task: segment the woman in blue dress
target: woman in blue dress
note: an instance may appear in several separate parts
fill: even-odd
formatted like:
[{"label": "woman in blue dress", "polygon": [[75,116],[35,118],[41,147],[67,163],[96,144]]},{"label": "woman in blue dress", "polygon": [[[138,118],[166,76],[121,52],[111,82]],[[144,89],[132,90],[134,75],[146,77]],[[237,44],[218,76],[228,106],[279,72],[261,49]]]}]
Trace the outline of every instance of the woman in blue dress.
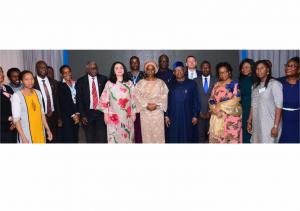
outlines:
[{"label": "woman in blue dress", "polygon": [[285,72],[286,76],[279,79],[283,86],[283,103],[282,126],[282,134],[280,138],[280,143],[300,143],[300,135],[299,131],[300,125],[299,126],[300,118],[300,98],[299,100],[300,90],[299,74],[300,72],[299,61],[299,57],[290,58],[285,66]]}]

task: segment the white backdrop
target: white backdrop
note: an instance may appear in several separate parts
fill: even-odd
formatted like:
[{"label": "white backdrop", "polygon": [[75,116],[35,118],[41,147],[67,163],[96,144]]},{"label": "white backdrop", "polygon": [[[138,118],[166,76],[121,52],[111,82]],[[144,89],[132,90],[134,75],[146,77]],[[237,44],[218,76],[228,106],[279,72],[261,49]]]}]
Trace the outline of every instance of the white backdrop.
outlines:
[{"label": "white backdrop", "polygon": [[0,65],[3,69],[5,74],[5,82],[7,83],[8,81],[6,75],[7,70],[12,67],[17,67],[21,69],[22,70],[24,66],[23,58],[23,54],[22,51],[18,50],[0,50]]},{"label": "white backdrop", "polygon": [[[63,63],[63,50],[0,50],[0,65],[3,69],[6,75],[7,70],[12,67],[16,67],[22,70],[26,69],[35,72],[35,63],[39,60],[43,60],[49,65],[54,68],[55,79],[59,79],[59,68]],[[279,77],[284,76],[284,66],[289,58],[296,56],[300,56],[300,50],[247,50],[247,57],[255,60],[264,59],[268,59],[272,62],[273,66],[272,71],[274,77]],[[5,80],[7,83],[7,76]]]},{"label": "white backdrop", "polygon": [[58,79],[59,79],[59,69],[60,67],[63,63],[63,51],[61,50],[23,50],[23,54],[24,68],[32,71],[35,72],[35,63],[40,60],[44,60],[48,65],[53,67],[54,71],[55,78]]},{"label": "white backdrop", "polygon": [[[0,50],[0,65],[3,69],[6,76],[6,73],[9,68],[16,67],[20,69],[22,71],[26,69],[27,70],[31,70],[34,74],[35,72],[35,63],[39,60],[43,60],[49,65],[53,67],[54,69],[55,78],[59,80],[59,68],[63,63],[63,51],[61,50]],[[5,79],[6,83],[7,81],[7,76]]]},{"label": "white backdrop", "polygon": [[289,58],[297,56],[300,56],[300,51],[298,50],[247,50],[248,58],[250,58],[256,60],[265,59],[269,59],[272,63],[272,73],[273,77],[281,77],[285,75],[284,70],[284,66]]}]

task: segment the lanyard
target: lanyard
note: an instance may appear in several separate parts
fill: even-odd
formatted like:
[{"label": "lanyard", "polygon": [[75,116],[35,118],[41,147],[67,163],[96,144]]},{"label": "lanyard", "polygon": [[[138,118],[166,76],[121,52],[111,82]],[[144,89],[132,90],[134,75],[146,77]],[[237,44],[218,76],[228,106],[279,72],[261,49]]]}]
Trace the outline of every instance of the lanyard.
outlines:
[{"label": "lanyard", "polygon": [[132,79],[133,79],[133,83],[135,86],[139,75],[139,72],[137,76],[133,76]]}]

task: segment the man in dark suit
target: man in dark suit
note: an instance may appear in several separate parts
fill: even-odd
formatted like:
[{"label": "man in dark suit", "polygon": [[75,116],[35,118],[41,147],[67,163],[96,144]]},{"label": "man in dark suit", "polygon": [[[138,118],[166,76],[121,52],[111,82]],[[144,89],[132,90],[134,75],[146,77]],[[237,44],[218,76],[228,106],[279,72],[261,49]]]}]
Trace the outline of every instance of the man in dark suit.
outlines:
[{"label": "man in dark suit", "polygon": [[200,77],[201,73],[200,71],[196,69],[197,67],[197,61],[195,56],[194,56],[191,55],[186,57],[186,66],[185,77],[189,79],[194,80],[196,78]]},{"label": "man in dark suit", "polygon": [[98,104],[103,90],[107,81],[107,77],[103,75],[98,74],[98,68],[96,62],[92,61],[87,63],[86,68],[87,74],[79,79],[77,80],[76,87],[76,99],[81,119],[85,132],[87,143],[107,143],[107,131],[106,126],[104,122],[104,114],[98,110]]},{"label": "man in dark suit", "polygon": [[157,71],[156,76],[157,77],[165,82],[165,83],[169,88],[170,83],[175,79],[173,72],[170,68],[169,70],[169,57],[165,54],[163,54],[159,56],[158,62],[159,66],[159,70]]},{"label": "man in dark suit", "polygon": [[[43,102],[44,105],[47,122],[53,135],[53,139],[52,143],[58,143],[62,140],[58,140],[57,133],[57,128],[62,126],[62,122],[60,116],[59,102],[58,93],[58,83],[52,79],[47,77],[47,65],[45,61],[40,60],[36,64],[36,75],[35,79],[34,88],[42,92]],[[48,144],[48,139],[47,142]]]},{"label": "man in dark suit", "polygon": [[210,115],[209,111],[208,102],[209,99],[214,85],[217,81],[217,79],[211,75],[211,64],[207,61],[203,61],[201,64],[201,75],[200,75],[196,78],[194,80],[197,84],[199,92],[200,97],[201,107],[198,126],[198,131],[199,143],[208,143],[208,135],[209,127]]}]

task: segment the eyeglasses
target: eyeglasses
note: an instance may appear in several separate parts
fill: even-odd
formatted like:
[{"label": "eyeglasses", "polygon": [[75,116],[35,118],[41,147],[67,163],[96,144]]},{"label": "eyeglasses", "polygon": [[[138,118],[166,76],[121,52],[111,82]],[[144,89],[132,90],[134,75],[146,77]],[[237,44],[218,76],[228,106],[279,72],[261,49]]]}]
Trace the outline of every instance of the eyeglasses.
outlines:
[{"label": "eyeglasses", "polygon": [[291,65],[285,64],[284,66],[287,68],[297,68],[299,66],[297,65]]}]

